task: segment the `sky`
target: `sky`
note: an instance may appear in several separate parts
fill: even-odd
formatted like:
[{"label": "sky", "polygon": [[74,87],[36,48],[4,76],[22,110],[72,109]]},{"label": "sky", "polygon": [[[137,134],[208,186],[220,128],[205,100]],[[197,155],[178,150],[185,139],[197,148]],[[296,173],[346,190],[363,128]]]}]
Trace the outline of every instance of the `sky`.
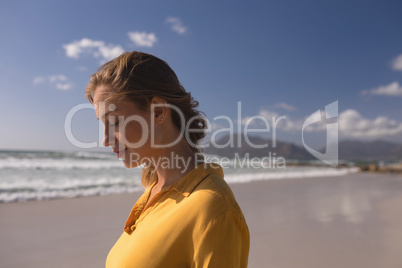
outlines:
[{"label": "sky", "polygon": [[[7,1],[0,1],[0,136],[0,149],[35,150],[60,150],[69,151],[86,150],[109,151],[101,145],[103,126],[96,118],[95,110],[90,108],[83,92],[90,76],[99,66],[126,51],[136,50],[150,53],[166,61],[177,74],[182,84],[200,104],[199,109],[205,113],[211,126],[210,133],[230,127],[228,120],[219,118],[225,116],[234,121],[234,128],[264,128],[265,117],[271,125],[270,131],[256,133],[267,138],[273,138],[272,117],[285,117],[276,127],[276,140],[299,144],[307,143],[318,148],[326,144],[326,120],[307,127],[302,138],[302,127],[307,118],[318,110],[324,111],[326,105],[337,102],[338,115],[335,120],[338,124],[339,138],[367,141],[380,140],[402,143],[402,51],[401,18],[402,3],[398,1],[287,1],[195,1],[191,0],[171,1]],[[67,117],[71,119],[71,134],[77,142],[98,144],[93,148],[78,148],[68,137],[65,125]],[[71,114],[78,107],[85,107]]]}]

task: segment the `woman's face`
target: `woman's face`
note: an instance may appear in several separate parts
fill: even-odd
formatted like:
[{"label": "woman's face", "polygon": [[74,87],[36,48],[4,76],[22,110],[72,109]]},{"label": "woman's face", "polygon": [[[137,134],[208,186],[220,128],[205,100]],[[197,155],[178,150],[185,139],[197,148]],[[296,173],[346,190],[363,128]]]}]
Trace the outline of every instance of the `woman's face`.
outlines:
[{"label": "woman's face", "polygon": [[104,137],[102,142],[105,147],[110,146],[119,158],[123,160],[125,166],[129,168],[134,168],[144,163],[144,158],[148,158],[152,155],[150,143],[151,117],[151,113],[148,108],[146,111],[139,110],[136,104],[128,100],[116,101],[118,100],[104,101],[107,99],[108,87],[101,85],[95,90],[94,97],[94,104],[97,117],[104,125]]}]

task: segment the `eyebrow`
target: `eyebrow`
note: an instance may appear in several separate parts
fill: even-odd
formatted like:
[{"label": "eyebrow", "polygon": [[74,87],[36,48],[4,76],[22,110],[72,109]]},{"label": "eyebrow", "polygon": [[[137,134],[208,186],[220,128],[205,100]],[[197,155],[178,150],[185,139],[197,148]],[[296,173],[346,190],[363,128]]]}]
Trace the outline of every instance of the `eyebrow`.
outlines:
[{"label": "eyebrow", "polygon": [[[117,109],[113,111],[109,111],[102,115],[101,117],[102,119],[108,115],[109,113],[118,111],[118,109]],[[100,120],[98,117],[96,118],[99,120]]]}]

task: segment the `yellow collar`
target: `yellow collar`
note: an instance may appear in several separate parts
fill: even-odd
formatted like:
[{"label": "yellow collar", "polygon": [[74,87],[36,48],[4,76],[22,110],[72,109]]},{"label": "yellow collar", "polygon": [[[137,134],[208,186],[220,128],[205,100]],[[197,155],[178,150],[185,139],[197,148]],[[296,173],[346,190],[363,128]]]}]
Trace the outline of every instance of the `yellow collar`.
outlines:
[{"label": "yellow collar", "polygon": [[[188,197],[194,190],[201,181],[206,178],[210,175],[215,174],[219,175],[223,180],[224,174],[222,168],[219,164],[213,163],[204,163],[199,165],[193,169],[182,178],[178,181],[161,189],[161,192],[166,192],[170,190],[174,190],[182,194],[183,196]],[[124,227],[124,231],[129,234],[135,229],[137,220],[140,216],[145,206],[153,186],[158,182],[156,180],[137,201],[132,209]]]},{"label": "yellow collar", "polygon": [[172,188],[187,197],[191,194],[199,183],[208,176],[213,174],[217,174],[222,178],[224,178],[224,174],[221,166],[215,163],[204,163],[200,164],[188,173],[182,178],[178,181],[166,187],[161,189],[161,191],[167,190]]}]

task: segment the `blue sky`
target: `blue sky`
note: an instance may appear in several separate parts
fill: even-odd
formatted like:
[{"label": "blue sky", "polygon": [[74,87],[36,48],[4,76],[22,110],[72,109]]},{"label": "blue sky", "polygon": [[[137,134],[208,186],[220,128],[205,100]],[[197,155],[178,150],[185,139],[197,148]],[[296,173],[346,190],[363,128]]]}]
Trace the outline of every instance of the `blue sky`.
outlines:
[{"label": "blue sky", "polygon": [[[151,53],[167,61],[175,71],[185,88],[193,94],[215,129],[228,126],[224,120],[214,120],[214,116],[225,115],[236,120],[238,102],[242,102],[242,120],[258,115],[267,117],[284,115],[288,117],[278,129],[277,139],[301,144],[301,125],[309,115],[335,101],[339,101],[339,134],[342,139],[374,140],[381,139],[402,143],[402,53],[401,16],[402,4],[398,1],[184,1],[177,1],[29,1],[1,1],[0,6],[0,50],[1,130],[0,149],[79,150],[67,140],[64,130],[64,123],[67,113],[76,105],[85,103],[84,90],[90,76],[101,64],[117,55],[119,51],[137,50]],[[74,137],[83,142],[98,141],[98,133],[102,128],[91,109],[85,109],[74,115],[72,126]],[[307,139],[317,147],[325,143],[325,129],[320,125],[308,131]]]}]

